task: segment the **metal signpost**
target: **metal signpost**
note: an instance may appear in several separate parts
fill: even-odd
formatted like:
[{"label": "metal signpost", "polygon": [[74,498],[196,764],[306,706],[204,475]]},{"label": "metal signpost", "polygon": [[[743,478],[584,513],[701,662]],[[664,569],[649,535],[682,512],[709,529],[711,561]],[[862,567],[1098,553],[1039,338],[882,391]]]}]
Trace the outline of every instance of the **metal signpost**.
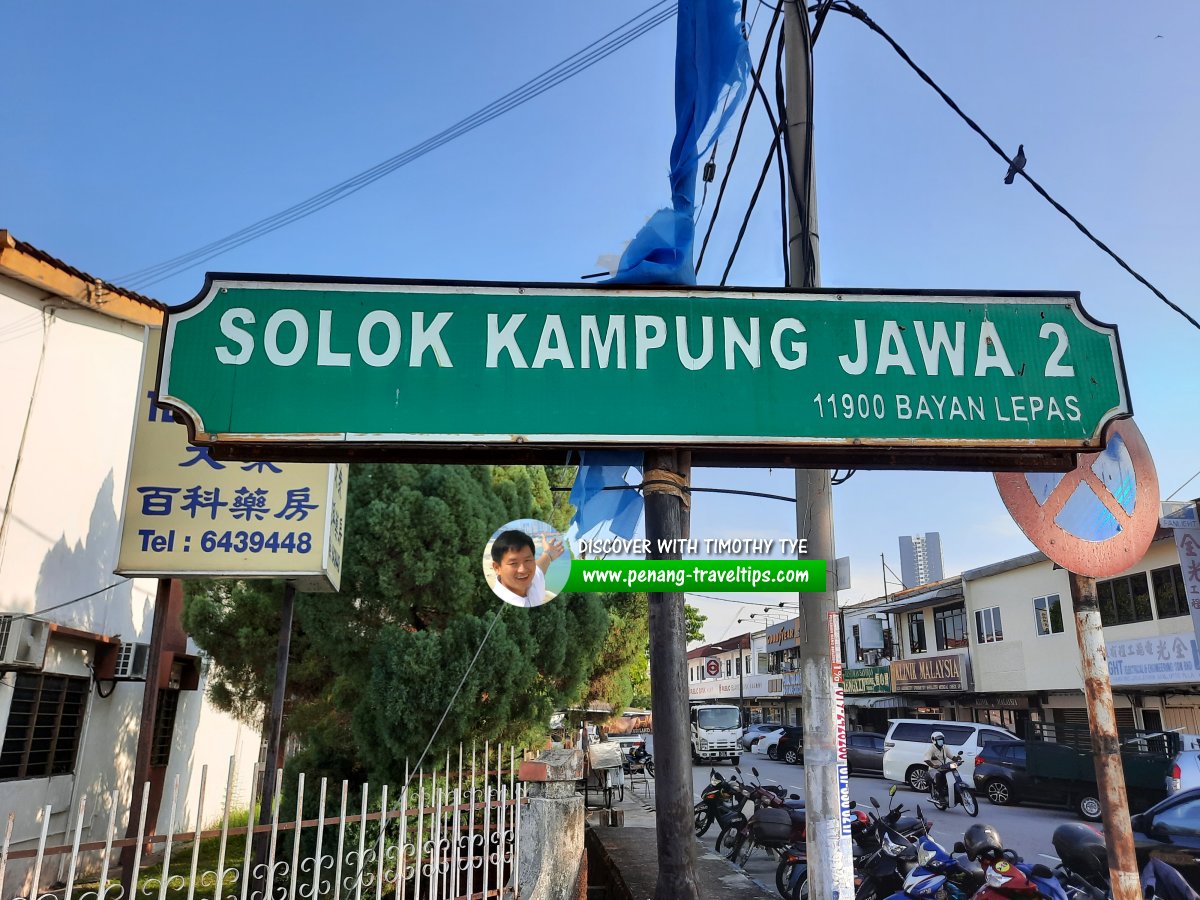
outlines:
[{"label": "metal signpost", "polygon": [[997,474],[995,478],[1004,502],[1027,537],[1052,560],[1068,570],[1098,784],[1103,797],[1103,817],[1114,900],[1136,900],[1141,894],[1111,689],[1110,670],[1096,591],[1096,577],[1116,576],[1138,562],[1149,547],[1159,520],[1159,489],[1151,454],[1133,420],[1124,420],[1113,425],[1105,451],[1080,456],[1075,470],[1065,474]]}]

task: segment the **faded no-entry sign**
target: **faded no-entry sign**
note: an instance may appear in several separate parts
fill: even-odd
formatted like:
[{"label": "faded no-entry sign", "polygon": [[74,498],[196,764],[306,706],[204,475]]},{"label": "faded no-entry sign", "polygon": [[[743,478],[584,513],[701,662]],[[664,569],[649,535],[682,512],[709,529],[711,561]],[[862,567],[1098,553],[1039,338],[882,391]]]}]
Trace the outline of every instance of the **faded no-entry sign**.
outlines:
[{"label": "faded no-entry sign", "polygon": [[918,468],[1064,467],[1072,452],[1100,447],[1105,424],[1130,412],[1115,328],[1088,319],[1075,294],[1037,293],[990,294],[763,290],[436,283],[212,275],[199,297],[168,315],[159,397],[189,421],[195,443],[213,445],[215,455],[266,453],[278,458],[342,459],[370,450],[392,458],[468,461],[562,461],[564,447],[691,447],[698,462],[837,461]]}]

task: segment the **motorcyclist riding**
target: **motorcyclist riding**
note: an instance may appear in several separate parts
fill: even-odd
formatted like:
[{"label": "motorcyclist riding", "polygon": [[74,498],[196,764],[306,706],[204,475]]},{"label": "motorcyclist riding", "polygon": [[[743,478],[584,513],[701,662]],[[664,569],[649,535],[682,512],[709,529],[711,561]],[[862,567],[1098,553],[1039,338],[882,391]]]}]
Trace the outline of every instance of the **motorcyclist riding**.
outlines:
[{"label": "motorcyclist riding", "polygon": [[931,745],[927,750],[923,760],[927,766],[932,788],[941,796],[946,796],[946,786],[947,766],[952,757],[950,753],[945,746],[945,735],[940,731],[934,731],[931,735]]}]

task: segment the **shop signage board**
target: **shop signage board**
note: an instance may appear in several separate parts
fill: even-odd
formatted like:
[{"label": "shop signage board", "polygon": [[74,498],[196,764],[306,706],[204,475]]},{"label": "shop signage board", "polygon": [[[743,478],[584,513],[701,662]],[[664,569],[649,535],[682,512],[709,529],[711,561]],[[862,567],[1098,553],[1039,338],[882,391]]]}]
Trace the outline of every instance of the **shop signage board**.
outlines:
[{"label": "shop signage board", "polygon": [[790,619],[767,626],[766,630],[765,643],[767,650],[771,652],[796,648],[799,643],[799,619]]},{"label": "shop signage board", "polygon": [[1200,637],[1200,527],[1192,527],[1180,528],[1176,527],[1173,533],[1179,557],[1187,602],[1189,607],[1195,635]]},{"label": "shop signage board", "polygon": [[798,451],[835,451],[893,467],[904,452],[912,467],[994,466],[1024,458],[1061,467],[1077,450],[1101,447],[1107,423],[1131,413],[1115,327],[1090,320],[1072,293],[991,293],[622,287],[376,281],[211,274],[200,296],[168,313],[159,395],[188,421],[195,444],[212,445],[216,455],[251,451],[341,460],[373,448],[432,459],[438,449],[493,462],[500,450],[560,461],[564,447],[689,447],[704,461],[771,460]]},{"label": "shop signage board", "polygon": [[973,688],[969,659],[965,653],[952,655],[891,661],[890,670],[893,692],[922,692],[929,693],[949,691],[967,691]]},{"label": "shop signage board", "polygon": [[1200,682],[1200,649],[1195,635],[1189,632],[1107,642],[1108,662],[1111,683],[1115,686],[1127,686]]},{"label": "shop signage board", "polygon": [[305,592],[337,591],[340,584],[348,466],[335,464],[217,461],[205,447],[189,444],[187,430],[153,402],[160,330],[149,329],[126,489],[117,573],[131,577],[186,578],[287,578]]},{"label": "shop signage board", "polygon": [[803,677],[801,672],[790,672],[782,674],[781,683],[782,693],[787,696],[801,696],[803,693]]},{"label": "shop signage board", "polygon": [[733,701],[736,705],[740,695],[748,699],[767,695],[768,680],[766,676],[745,676],[739,685],[738,676],[694,682],[689,685],[689,700],[719,700],[723,702]]},{"label": "shop signage board", "polygon": [[890,668],[886,666],[875,666],[871,667],[852,668],[843,670],[843,685],[847,695],[867,694],[878,693],[886,694],[891,692],[891,683]]}]

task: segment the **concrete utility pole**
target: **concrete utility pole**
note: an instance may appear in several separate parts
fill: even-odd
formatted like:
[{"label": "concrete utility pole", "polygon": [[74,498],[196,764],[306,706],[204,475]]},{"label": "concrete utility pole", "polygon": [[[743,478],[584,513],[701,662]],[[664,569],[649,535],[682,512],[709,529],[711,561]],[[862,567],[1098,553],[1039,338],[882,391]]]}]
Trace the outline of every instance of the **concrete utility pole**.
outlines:
[{"label": "concrete utility pole", "polygon": [[[687,635],[684,593],[650,593],[649,600],[650,675],[654,709],[656,806],[656,830],[659,864],[654,900],[700,900],[696,877],[696,842],[693,831],[693,795],[686,651]],[[682,559],[682,552],[660,553],[660,540],[672,541],[690,536],[690,502],[687,491],[690,481],[690,454],[686,451],[654,451],[646,453],[644,479],[646,535],[651,559]]]},{"label": "concrete utility pole", "polygon": [[1095,578],[1068,572],[1078,640],[1083,667],[1084,685],[1098,787],[1102,806],[1102,817],[1108,854],[1113,900],[1138,900],[1142,897],[1116,723],[1102,622],[1098,606]]},{"label": "concrete utility pole", "polygon": [[[827,470],[797,470],[796,475],[797,537],[807,537],[810,557],[827,560],[826,592],[801,594],[797,632],[801,657],[809,897],[850,899],[854,894],[853,873],[848,834],[843,835],[837,728],[838,715],[828,623],[830,614],[837,614],[836,579],[831,567],[835,558],[831,473]],[[811,40],[806,9],[798,3],[785,4],[785,48],[787,53],[785,83],[787,141],[789,160],[789,287],[814,287],[819,285],[818,242],[812,145],[809,139],[812,87]]]}]

